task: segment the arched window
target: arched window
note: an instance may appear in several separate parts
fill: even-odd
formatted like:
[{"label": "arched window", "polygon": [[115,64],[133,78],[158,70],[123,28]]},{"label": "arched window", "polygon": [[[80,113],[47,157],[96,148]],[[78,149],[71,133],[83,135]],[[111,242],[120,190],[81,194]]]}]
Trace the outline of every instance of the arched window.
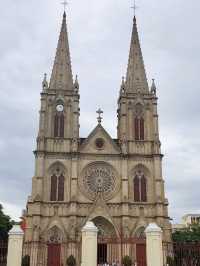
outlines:
[{"label": "arched window", "polygon": [[134,201],[137,202],[147,202],[147,180],[144,174],[142,174],[139,170],[138,174],[137,172],[134,179]]},{"label": "arched window", "polygon": [[58,104],[56,107],[56,112],[54,120],[54,137],[56,137],[63,138],[64,136],[64,119],[65,121],[64,112],[64,106],[62,104]]},{"label": "arched window", "polygon": [[64,199],[64,176],[61,174],[58,178],[59,182],[58,180],[58,201],[63,201]]},{"label": "arched window", "polygon": [[143,117],[136,117],[135,120],[135,140],[139,141],[140,140],[144,140],[144,121]]},{"label": "arched window", "polygon": [[139,120],[136,116],[135,121],[135,140],[139,140],[140,139],[139,136],[140,135],[139,132]]},{"label": "arched window", "polygon": [[57,195],[57,177],[58,176],[55,175],[51,176],[51,198],[50,196],[51,200],[52,201],[56,201]]},{"label": "arched window", "polygon": [[146,179],[144,175],[143,175],[141,179],[141,201],[146,202],[147,201],[147,197],[146,184]]},{"label": "arched window", "polygon": [[65,178],[63,173],[61,172],[59,168],[57,168],[55,172],[51,177],[51,183],[50,200],[53,201],[64,201],[64,182]]},{"label": "arched window", "polygon": [[60,132],[59,137],[63,138],[64,136],[64,115],[63,112],[60,116]]},{"label": "arched window", "polygon": [[58,137],[59,135],[59,119],[58,114],[56,114],[54,120],[54,137]]},{"label": "arched window", "polygon": [[136,175],[134,179],[134,201],[139,202],[140,200],[140,181],[137,175]]},{"label": "arched window", "polygon": [[135,112],[135,119],[134,124],[135,140],[137,141],[144,140],[144,127],[145,129],[144,122],[144,115],[143,108],[142,104],[138,103],[137,105],[136,103]]}]

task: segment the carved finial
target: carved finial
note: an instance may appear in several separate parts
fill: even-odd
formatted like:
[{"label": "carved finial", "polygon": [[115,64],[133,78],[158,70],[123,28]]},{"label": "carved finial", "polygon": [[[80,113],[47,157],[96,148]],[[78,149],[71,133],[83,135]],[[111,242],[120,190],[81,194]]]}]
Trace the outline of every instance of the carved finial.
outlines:
[{"label": "carved finial", "polygon": [[79,88],[78,76],[77,74],[74,82],[74,87],[78,92]]},{"label": "carved finial", "polygon": [[103,114],[103,112],[100,107],[96,112],[99,116],[97,118],[98,124],[101,124],[103,117],[102,119],[101,114]]},{"label": "carved finial", "polygon": [[156,87],[155,83],[155,79],[152,79],[151,93],[155,95],[156,95],[157,88]]},{"label": "carved finial", "polygon": [[122,80],[121,87],[120,94],[123,94],[125,91],[125,78],[123,75]]},{"label": "carved finial", "polygon": [[125,85],[125,78],[126,77],[122,76],[122,85]]},{"label": "carved finial", "polygon": [[47,75],[45,72],[44,77],[42,84],[43,90],[47,89],[48,87]]}]

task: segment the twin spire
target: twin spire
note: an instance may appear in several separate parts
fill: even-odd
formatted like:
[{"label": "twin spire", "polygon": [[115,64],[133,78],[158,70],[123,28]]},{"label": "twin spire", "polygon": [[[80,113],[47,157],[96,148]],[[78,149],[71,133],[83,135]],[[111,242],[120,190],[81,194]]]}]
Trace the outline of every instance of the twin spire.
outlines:
[{"label": "twin spire", "polygon": [[[64,12],[61,30],[58,43],[54,64],[50,81],[49,88],[52,89],[73,90],[74,87],[73,80],[70,55],[69,46],[67,27],[66,20],[66,13]],[[141,49],[137,27],[136,18],[134,15],[132,33],[130,49],[128,64],[126,79],[124,83],[124,90],[131,92],[136,92],[138,89],[147,92],[149,91],[145,68]]]},{"label": "twin spire", "polygon": [[128,64],[126,79],[126,90],[130,92],[134,92],[138,90],[138,89],[144,91],[144,92],[148,92],[148,84],[145,69],[140,43],[139,38],[137,27],[136,17],[134,15],[133,24],[132,34],[131,41],[130,50]]},{"label": "twin spire", "polygon": [[66,16],[66,12],[64,12],[61,30],[58,43],[54,64],[51,77],[50,82],[49,88],[52,89],[73,90],[73,78],[72,74],[71,61],[69,47],[68,35],[67,31]]}]

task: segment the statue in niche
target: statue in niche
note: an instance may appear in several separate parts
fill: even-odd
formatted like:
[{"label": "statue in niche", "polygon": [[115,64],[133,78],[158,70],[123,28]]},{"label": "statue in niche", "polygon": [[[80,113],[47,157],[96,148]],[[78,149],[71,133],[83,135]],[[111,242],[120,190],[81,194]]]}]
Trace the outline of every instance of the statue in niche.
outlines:
[{"label": "statue in niche", "polygon": [[121,149],[123,154],[126,155],[128,153],[127,148],[127,142],[125,134],[122,135],[121,144]]},{"label": "statue in niche", "polygon": [[75,220],[73,219],[69,222],[69,226],[68,230],[69,232],[69,236],[71,240],[75,240],[76,236],[76,229]]},{"label": "statue in niche", "polygon": [[128,238],[130,233],[129,226],[129,221],[127,220],[124,221],[123,232],[123,237],[127,238],[127,236]]}]

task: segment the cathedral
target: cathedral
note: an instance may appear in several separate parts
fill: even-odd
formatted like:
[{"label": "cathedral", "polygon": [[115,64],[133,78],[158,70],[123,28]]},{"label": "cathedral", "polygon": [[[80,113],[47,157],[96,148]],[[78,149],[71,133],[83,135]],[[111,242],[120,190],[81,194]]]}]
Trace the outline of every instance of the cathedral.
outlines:
[{"label": "cathedral", "polygon": [[119,98],[116,104],[117,122],[117,139],[111,137],[102,124],[102,110],[97,110],[98,118],[88,137],[79,136],[80,96],[81,90],[79,86],[78,78],[73,79],[67,28],[66,13],[64,13],[55,59],[50,80],[48,82],[46,74],[42,83],[40,116],[36,150],[34,151],[35,159],[35,171],[32,180],[32,191],[27,203],[25,241],[24,254],[31,256],[31,265],[54,266],[64,266],[71,255],[76,259],[76,265],[81,266],[81,230],[87,221],[93,221],[98,229],[98,264],[105,262],[120,261],[126,255],[138,262],[137,266],[144,266],[145,246],[145,229],[149,223],[155,222],[163,229],[163,242],[171,242],[171,227],[168,212],[168,201],[165,197],[164,182],[162,174],[162,160],[161,145],[159,136],[156,87],[154,79],[151,86],[148,85],[138,32],[136,18],[133,19],[131,43],[126,76],[119,85]]}]

